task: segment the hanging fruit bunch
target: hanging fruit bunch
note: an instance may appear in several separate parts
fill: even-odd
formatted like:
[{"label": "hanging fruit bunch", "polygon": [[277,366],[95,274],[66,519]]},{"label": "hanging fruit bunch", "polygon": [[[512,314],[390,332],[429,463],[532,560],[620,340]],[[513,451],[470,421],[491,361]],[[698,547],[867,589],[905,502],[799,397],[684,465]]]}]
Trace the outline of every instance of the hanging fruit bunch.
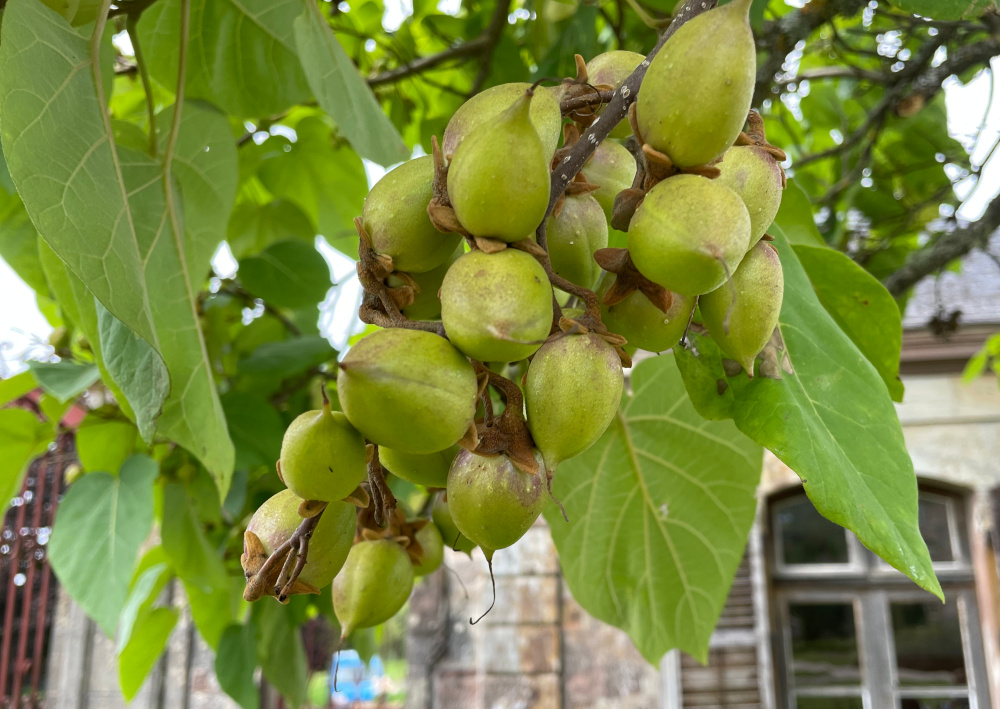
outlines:
[{"label": "hanging fruit bunch", "polygon": [[[784,154],[766,141],[761,119],[749,109],[756,73],[754,41],[747,18],[751,0],[737,0],[714,10],[711,3],[687,3],[649,59],[629,52],[609,52],[577,66],[577,76],[556,87],[507,83],[479,93],[456,112],[432,154],[397,166],[373,187],[355,224],[360,238],[358,272],[364,291],[359,317],[379,328],[356,343],[340,363],[335,390],[343,413],[325,407],[296,418],[286,433],[277,471],[288,488],[262,505],[246,528],[244,561],[247,599],[315,592],[332,583],[333,604],[344,632],[385,622],[404,605],[415,578],[441,566],[444,545],[469,553],[478,545],[488,560],[526,533],[552,498],[551,481],[561,463],[585,451],[600,438],[617,415],[627,369],[636,350],[660,352],[679,345],[689,327],[706,329],[726,356],[752,378],[755,360],[774,334],[783,293],[781,264],[766,232],[782,199]],[[386,473],[429,489],[431,519],[405,519],[387,484]],[[627,233],[627,248],[607,248],[613,230]]]}]

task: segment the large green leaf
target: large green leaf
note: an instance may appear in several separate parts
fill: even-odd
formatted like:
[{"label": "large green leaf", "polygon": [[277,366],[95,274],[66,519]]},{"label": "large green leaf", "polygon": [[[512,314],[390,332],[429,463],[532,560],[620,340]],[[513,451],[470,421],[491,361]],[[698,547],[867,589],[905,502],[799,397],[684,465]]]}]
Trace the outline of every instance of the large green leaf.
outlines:
[{"label": "large green leaf", "polygon": [[300,632],[291,615],[276,603],[258,604],[254,606],[253,618],[257,626],[257,660],[266,678],[293,707],[301,706],[305,700],[308,677],[308,669]]},{"label": "large green leaf", "polygon": [[84,476],[70,486],[58,509],[49,547],[49,560],[62,586],[110,638],[113,634],[119,617],[128,595],[130,582],[140,546],[149,534],[153,519],[153,482],[157,474],[158,463],[146,456],[138,455],[127,460],[116,477],[107,473],[93,473]]},{"label": "large green leaf", "polygon": [[272,466],[278,458],[285,429],[285,425],[278,413],[265,399],[244,392],[230,391],[222,397],[222,403],[225,410],[230,434],[236,449],[236,469],[243,469],[259,466]]},{"label": "large green leaf", "polygon": [[762,465],[762,450],[728,422],[707,421],[700,417],[689,401],[672,356],[666,355],[640,363],[631,373],[632,395],[626,396],[617,417],[603,437],[588,451],[561,464],[554,475],[554,493],[566,508],[569,524],[550,506],[546,513],[565,578],[576,600],[593,616],[626,630],[644,656],[653,663],[674,647],[705,660],[709,641],[743,552],[756,508],[755,491]]},{"label": "large green leaf", "polygon": [[45,279],[39,261],[37,246],[37,233],[18,195],[0,193],[0,256],[15,272],[23,281],[37,293],[44,295],[47,291]]},{"label": "large green leaf", "polygon": [[77,397],[98,380],[100,376],[98,369],[95,365],[78,363],[66,360],[57,362],[30,362],[29,367],[36,380],[45,392],[62,402],[66,402]]},{"label": "large green leaf", "polygon": [[240,361],[239,366],[240,371],[247,374],[278,376],[287,378],[328,361],[336,356],[336,352],[325,338],[317,335],[310,335],[276,342],[265,343],[256,348],[250,356]]},{"label": "large green leaf", "polygon": [[135,448],[137,430],[130,422],[119,419],[105,418],[94,412],[88,414],[77,429],[76,442],[78,459],[86,472],[103,472],[116,473],[127,458],[131,455]]},{"label": "large green leaf", "polygon": [[218,650],[222,635],[227,627],[237,616],[243,603],[242,596],[245,580],[242,576],[229,576],[225,585],[214,587],[205,592],[194,584],[185,582],[184,586],[193,620],[204,640],[213,649]]},{"label": "large green leaf", "polygon": [[[169,371],[172,389],[159,420],[160,431],[197,455],[212,473],[223,492],[231,474],[233,457],[197,317],[196,298],[235,197],[237,174],[235,148],[228,124],[222,116],[190,104],[185,107],[173,162],[180,193],[162,180],[163,167],[158,161],[115,145],[95,82],[98,73],[86,40],[37,0],[12,0],[5,10],[0,56],[0,131],[10,171],[38,232],[112,314],[150,343],[162,357]],[[74,116],[73,130],[65,130],[63,116]],[[160,125],[170,124],[165,114]]]},{"label": "large green leaf", "polygon": [[216,587],[228,587],[228,579],[220,554],[209,542],[197,516],[194,502],[190,500],[183,484],[171,481],[166,483],[163,493],[163,516],[161,524],[162,546],[178,576],[186,582],[206,592]]},{"label": "large green leaf", "polygon": [[37,383],[30,371],[25,371],[7,379],[0,379],[0,408],[12,401],[21,397],[37,388]]},{"label": "large green leaf", "polygon": [[794,244],[802,244],[822,247],[825,243],[816,226],[813,215],[813,209],[808,197],[794,179],[789,179],[783,193],[779,210],[774,221],[774,225],[780,227],[789,241]]},{"label": "large green leaf", "polygon": [[52,439],[52,427],[38,420],[34,414],[26,410],[16,409],[1,409],[0,414],[0,516],[5,512],[11,500],[21,487],[23,477],[32,459],[43,452]]},{"label": "large green leaf", "polygon": [[409,157],[409,151],[392,123],[336,38],[328,22],[322,14],[316,0],[305,0],[305,11],[294,22],[295,38],[307,79],[320,105],[334,120],[354,149],[363,157],[385,166],[400,162]]},{"label": "large green leaf", "polygon": [[322,255],[311,244],[300,241],[282,241],[270,245],[257,255],[245,258],[239,263],[239,278],[246,290],[268,303],[279,307],[292,308],[315,306],[323,300],[331,286],[330,269]]},{"label": "large green leaf", "polygon": [[726,377],[721,354],[710,337],[693,335],[694,349],[680,349],[677,360],[693,403],[704,416],[731,416],[741,431],[773,452],[803,479],[804,488],[818,511],[830,520],[853,531],[865,545],[924,588],[940,596],[941,589],[932,569],[929,553],[918,529],[917,482],[894,406],[877,371],[822,306],[791,244],[778,232],[776,241],[784,272],[785,290],[778,330],[782,342],[773,341],[765,350],[759,373],[752,381],[743,374]]},{"label": "large green leaf", "polygon": [[221,638],[215,660],[215,671],[221,688],[244,709],[258,709],[260,701],[259,691],[254,680],[254,672],[257,666],[256,653],[256,629],[253,621],[249,620],[243,625],[233,624],[226,628]]},{"label": "large green leaf", "polygon": [[132,632],[141,616],[147,613],[170,577],[168,564],[163,562],[153,564],[140,573],[135,580],[120,614],[116,642],[116,651],[120,654],[128,644],[132,636]]},{"label": "large green leaf", "polygon": [[[310,93],[296,50],[293,23],[302,10],[301,0],[192,0],[186,96],[214,102],[228,113],[247,118],[256,118],[276,114],[292,105],[307,100]],[[138,28],[148,56],[152,75],[165,85],[174,86],[177,74],[181,0],[161,0],[144,12]]]},{"label": "large green leaf", "polygon": [[256,254],[274,242],[298,239],[313,245],[317,232],[309,217],[295,204],[283,199],[275,199],[260,205],[248,202],[238,204],[229,222],[227,241],[235,258]]},{"label": "large green leaf", "polygon": [[977,18],[989,10],[995,10],[997,6],[995,0],[889,0],[891,4],[902,10],[936,20],[956,20]]},{"label": "large green leaf", "polygon": [[139,618],[134,628],[129,642],[118,656],[119,681],[125,701],[131,701],[140,688],[165,648],[171,633],[179,618],[179,612],[172,608],[160,608],[152,608],[148,613]]}]

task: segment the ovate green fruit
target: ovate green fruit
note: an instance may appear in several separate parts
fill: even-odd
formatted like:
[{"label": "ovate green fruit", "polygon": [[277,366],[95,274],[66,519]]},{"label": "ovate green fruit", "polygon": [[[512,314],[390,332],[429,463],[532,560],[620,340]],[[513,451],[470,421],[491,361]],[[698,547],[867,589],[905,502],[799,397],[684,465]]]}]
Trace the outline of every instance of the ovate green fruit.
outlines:
[{"label": "ovate green fruit", "polygon": [[[310,538],[307,561],[298,579],[320,589],[330,584],[344,565],[353,542],[356,524],[356,506],[343,502],[331,502],[326,507]],[[290,490],[283,490],[270,498],[256,510],[246,529],[258,536],[268,556],[287,541],[304,519],[298,515],[299,505],[304,501]]]},{"label": "ovate green fruit", "polygon": [[395,541],[383,540],[364,540],[352,547],[341,572],[333,582],[332,593],[334,610],[342,629],[342,638],[350,635],[354,630],[378,625],[392,618],[404,605],[412,589],[414,578],[413,566],[406,551]]},{"label": "ovate green fruit", "polygon": [[529,117],[532,95],[523,92],[509,108],[492,121],[480,125],[470,132],[457,148],[450,164],[447,181],[448,195],[460,224],[475,236],[493,238],[508,242],[519,241],[531,235],[544,218],[548,206],[550,187],[549,158]]},{"label": "ovate green fruit", "polygon": [[426,210],[432,197],[434,172],[433,157],[423,156],[401,164],[381,178],[373,187],[364,201],[362,219],[375,251],[392,257],[395,268],[401,271],[419,273],[431,270],[448,260],[461,239],[461,235],[440,233],[432,224]]},{"label": "ovate green fruit", "polygon": [[[434,320],[440,318],[441,306],[438,294],[444,277],[452,263],[464,252],[459,248],[442,264],[427,272],[408,274],[416,283],[419,290],[416,294],[414,302],[402,309],[403,315],[412,320]],[[404,285],[404,281],[396,275],[390,275],[386,283],[391,287]]]},{"label": "ovate green fruit", "polygon": [[539,516],[547,500],[547,490],[541,454],[536,451],[534,456],[540,465],[540,473],[533,475],[520,471],[506,455],[487,457],[462,450],[456,458],[449,473],[448,486],[448,503],[455,524],[464,536],[481,547],[490,561],[494,551],[508,547],[521,538]]},{"label": "ovate green fruit", "polygon": [[[599,55],[590,60],[586,65],[588,78],[588,82],[592,85],[611,85],[617,90],[624,80],[629,77],[645,59],[643,55],[633,52],[621,50],[614,50]],[[628,119],[622,119],[609,134],[611,138],[623,139],[631,136],[631,130]]]},{"label": "ovate green fruit", "polygon": [[546,238],[551,264],[556,274],[578,285],[591,289],[596,285],[602,270],[593,257],[594,252],[608,246],[608,225],[602,207],[590,193],[566,197],[559,215],[547,218]]},{"label": "ovate green fruit", "polygon": [[639,128],[646,143],[668,155],[676,166],[687,167],[711,163],[735,142],[747,118],[756,78],[756,51],[748,16],[751,0],[735,0],[730,3],[699,15],[682,25],[654,57],[643,80],[637,101],[637,115]]},{"label": "ovate green fruit", "polygon": [[443,450],[427,454],[411,454],[384,447],[379,449],[380,461],[389,472],[409,482],[430,487],[445,488],[447,481],[447,476],[452,462],[459,449],[457,445]]},{"label": "ovate green fruit", "polygon": [[[602,320],[610,332],[619,334],[626,338],[629,346],[653,352],[662,352],[675,346],[683,334],[695,305],[695,297],[672,293],[671,303],[666,313],[653,304],[641,291],[636,290],[620,302],[610,306],[602,305]],[[603,295],[615,280],[614,274],[606,274],[601,284],[599,295]]]},{"label": "ovate green fruit", "polygon": [[448,502],[445,493],[437,493],[432,508],[432,520],[441,533],[445,547],[468,554],[476,548],[476,544],[472,542],[461,533],[453,520]]},{"label": "ovate green fruit", "polygon": [[584,451],[599,439],[617,413],[623,390],[624,378],[620,358],[615,349],[597,334],[567,335],[549,342],[540,349],[530,363],[524,385],[524,392],[529,430],[549,469],[554,469],[559,463]]},{"label": "ovate green fruit", "polygon": [[746,251],[750,233],[750,216],[738,195],[724,185],[701,176],[681,174],[664,180],[650,190],[632,218],[628,234],[628,246],[633,263],[643,275],[673,292],[691,296],[707,293],[721,286],[736,269]]},{"label": "ovate green fruit", "polygon": [[370,442],[406,453],[430,453],[447,448],[462,438],[472,424],[477,398],[477,383],[474,371],[468,360],[444,338],[422,331],[395,328],[375,331],[356,343],[341,362],[337,382],[340,403],[347,418]]},{"label": "ovate green fruit", "polygon": [[600,186],[592,194],[601,206],[604,212],[606,220],[610,221],[612,214],[615,197],[623,190],[631,187],[637,171],[637,165],[635,159],[623,145],[612,141],[602,141],[586,163],[582,171],[588,182]]},{"label": "ovate green fruit", "polygon": [[[443,135],[442,150],[448,161],[453,157],[460,143],[478,127],[495,120],[524,94],[531,84],[518,82],[498,85],[477,94],[464,103],[452,116]],[[550,160],[562,135],[562,119],[557,90],[553,88],[537,87],[530,108],[530,119],[542,143],[545,158]]]},{"label": "ovate green fruit", "polygon": [[419,564],[414,564],[414,575],[419,576],[427,575],[434,572],[442,565],[444,557],[444,544],[442,535],[434,523],[429,523],[416,532],[415,536],[423,551],[423,555]]},{"label": "ovate green fruit", "polygon": [[453,264],[445,276],[441,289],[442,322],[451,342],[469,357],[484,362],[506,362],[524,359],[536,351],[551,329],[552,319],[552,289],[545,271],[535,258],[522,251],[508,248],[497,253],[489,254],[477,250],[464,255]]},{"label": "ovate green fruit", "polygon": [[[752,378],[754,360],[768,342],[778,322],[783,296],[783,272],[777,252],[769,243],[759,242],[747,254],[733,278],[733,289],[723,287],[700,298],[699,303],[704,323],[724,354],[740,363]],[[725,317],[732,303],[732,308],[726,332]]]},{"label": "ovate green fruit", "polygon": [[750,245],[756,244],[772,223],[781,203],[783,187],[781,169],[774,157],[760,146],[738,146],[727,149],[719,166],[721,173],[717,180],[731,189],[742,199],[749,213],[751,226]]},{"label": "ovate green fruit", "polygon": [[331,411],[328,403],[320,410],[309,411],[298,416],[285,432],[281,448],[280,461],[281,477],[288,488],[300,497],[310,500],[330,501],[341,500],[353,492],[366,474],[366,449],[363,437],[350,423],[343,413]]}]

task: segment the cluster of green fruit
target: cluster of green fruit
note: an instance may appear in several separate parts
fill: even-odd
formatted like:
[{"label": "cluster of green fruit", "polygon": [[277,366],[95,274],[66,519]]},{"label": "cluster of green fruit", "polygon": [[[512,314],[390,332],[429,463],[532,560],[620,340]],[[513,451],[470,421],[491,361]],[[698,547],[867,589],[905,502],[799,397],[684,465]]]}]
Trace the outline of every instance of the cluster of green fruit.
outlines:
[{"label": "cluster of green fruit", "polygon": [[[303,414],[287,429],[278,470],[288,488],[260,507],[247,528],[243,568],[260,596],[316,591],[332,582],[334,608],[345,632],[385,621],[401,608],[417,575],[439,567],[445,545],[468,552],[479,545],[488,559],[523,536],[542,511],[555,467],[596,443],[617,413],[624,386],[622,339],[632,348],[660,352],[676,345],[700,306],[700,319],[724,352],[753,376],[754,360],[773,334],[782,297],[781,267],[774,249],[762,239],[780,204],[784,175],[763,135],[743,134],[755,78],[754,42],[747,19],[749,0],[739,0],[686,22],[649,64],[632,122],[622,121],[593,151],[583,170],[550,210],[551,173],[558,170],[580,129],[603,119],[599,112],[580,117],[562,106],[571,91],[617,91],[645,58],[629,52],[609,52],[593,59],[576,79],[554,89],[509,83],[481,92],[456,111],[434,156],[415,158],[391,171],[371,189],[358,224],[368,302],[395,326],[376,330],[355,343],[339,365],[337,395],[342,413],[325,409]],[[386,495],[382,466],[391,474],[435,492],[431,523],[389,514],[387,530],[373,522]],[[618,209],[615,198],[630,191],[640,197],[627,223],[628,269],[613,274],[599,267]],[[644,156],[639,161],[618,141],[634,132]],[[573,297],[585,301],[586,311],[574,308]],[[620,287],[629,277],[643,288]],[[564,112],[581,125],[565,124]],[[650,300],[650,287],[664,296]]]}]

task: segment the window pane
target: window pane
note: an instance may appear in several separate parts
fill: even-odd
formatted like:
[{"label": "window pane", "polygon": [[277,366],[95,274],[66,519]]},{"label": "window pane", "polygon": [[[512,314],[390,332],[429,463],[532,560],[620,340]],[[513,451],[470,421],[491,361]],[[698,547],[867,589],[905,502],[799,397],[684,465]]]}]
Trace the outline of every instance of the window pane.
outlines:
[{"label": "window pane", "polygon": [[794,684],[797,688],[836,685],[860,685],[860,677],[853,605],[849,603],[823,604],[804,604],[794,603],[789,605],[789,613],[792,643]]},{"label": "window pane", "polygon": [[898,668],[899,684],[903,686],[963,686],[967,684],[960,626],[957,606],[954,602],[943,605],[936,602],[891,603],[892,622]]},{"label": "window pane", "polygon": [[965,698],[903,698],[901,701],[901,709],[969,709],[969,701]]},{"label": "window pane", "polygon": [[863,709],[863,701],[861,697],[800,697],[796,699],[797,709]]},{"label": "window pane", "polygon": [[948,506],[940,499],[927,499],[922,497],[919,502],[919,527],[922,535],[928,547],[932,561],[941,562],[954,561],[948,522]]},{"label": "window pane", "polygon": [[846,533],[844,529],[825,519],[817,512],[808,498],[803,496],[795,501],[781,506],[776,514],[777,533],[780,537],[783,551],[783,560],[785,564],[818,564],[845,563],[849,561]]}]

